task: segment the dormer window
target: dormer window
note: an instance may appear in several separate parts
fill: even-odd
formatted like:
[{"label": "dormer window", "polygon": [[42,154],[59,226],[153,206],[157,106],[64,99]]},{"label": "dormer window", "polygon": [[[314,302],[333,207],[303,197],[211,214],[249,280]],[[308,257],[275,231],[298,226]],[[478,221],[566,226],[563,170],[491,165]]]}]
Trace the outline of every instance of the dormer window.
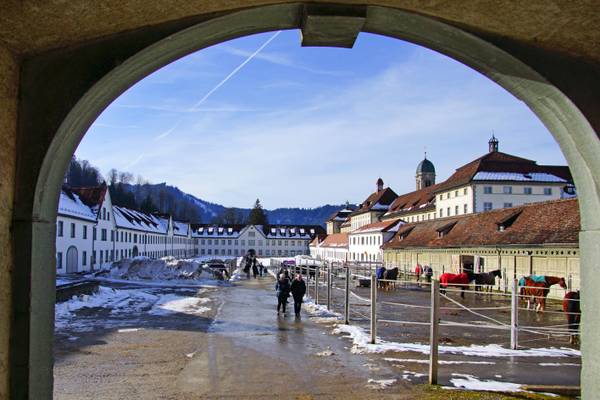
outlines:
[{"label": "dormer window", "polygon": [[232,234],[233,230],[233,228],[228,228],[228,233],[231,234]]},{"label": "dormer window", "polygon": [[436,230],[438,235],[438,238],[442,238],[448,234],[449,234],[452,229],[456,224],[456,221],[455,221],[441,227]]},{"label": "dormer window", "polygon": [[499,232],[503,232],[508,228],[514,224],[514,223],[522,213],[522,209],[517,211],[510,214],[504,218],[496,222],[498,229]]}]

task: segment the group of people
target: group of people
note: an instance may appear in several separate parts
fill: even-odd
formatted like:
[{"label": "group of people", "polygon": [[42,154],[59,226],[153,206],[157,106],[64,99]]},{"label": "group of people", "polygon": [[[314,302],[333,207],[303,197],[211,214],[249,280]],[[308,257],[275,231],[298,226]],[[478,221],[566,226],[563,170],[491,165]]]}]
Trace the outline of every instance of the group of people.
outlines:
[{"label": "group of people", "polygon": [[292,281],[289,272],[286,268],[282,268],[279,272],[277,281],[275,287],[278,302],[277,307],[277,313],[283,312],[286,316],[286,307],[290,293],[294,300],[294,310],[296,318],[300,317],[301,307],[306,290],[306,284],[301,274],[296,274],[296,277]]},{"label": "group of people", "polygon": [[251,271],[255,280],[259,275],[261,278],[266,271],[264,266],[258,259],[254,250],[249,250],[243,261],[244,268],[243,269],[244,273],[246,273],[247,278],[250,278]]},{"label": "group of people", "polygon": [[431,282],[433,275],[433,270],[430,266],[426,265],[425,266],[421,266],[421,264],[417,263],[415,269],[416,283],[420,282],[421,276],[425,277],[426,282]]}]

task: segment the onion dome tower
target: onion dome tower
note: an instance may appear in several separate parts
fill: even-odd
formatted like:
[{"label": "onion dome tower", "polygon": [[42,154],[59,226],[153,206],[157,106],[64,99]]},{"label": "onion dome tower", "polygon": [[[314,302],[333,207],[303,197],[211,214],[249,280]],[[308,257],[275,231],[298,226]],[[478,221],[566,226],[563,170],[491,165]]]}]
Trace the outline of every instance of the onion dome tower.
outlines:
[{"label": "onion dome tower", "polygon": [[431,186],[435,184],[435,168],[432,162],[427,159],[425,152],[425,157],[418,165],[416,171],[416,189],[419,190]]}]

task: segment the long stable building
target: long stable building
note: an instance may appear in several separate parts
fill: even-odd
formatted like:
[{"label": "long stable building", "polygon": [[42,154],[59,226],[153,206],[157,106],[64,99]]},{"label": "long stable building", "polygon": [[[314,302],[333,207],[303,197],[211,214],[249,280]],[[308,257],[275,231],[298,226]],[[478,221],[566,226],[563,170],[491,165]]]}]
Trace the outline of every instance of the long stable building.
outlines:
[{"label": "long stable building", "polygon": [[[383,245],[384,259],[386,264],[410,271],[418,264],[431,266],[436,276],[444,272],[458,273],[468,269],[478,272],[500,269],[508,282],[514,278],[530,275],[546,275],[564,277],[571,288],[580,288],[580,273],[578,240],[580,228],[579,204],[576,199],[551,201],[461,216],[443,218],[417,223],[403,224],[390,241]],[[555,287],[553,294],[565,294]]]}]

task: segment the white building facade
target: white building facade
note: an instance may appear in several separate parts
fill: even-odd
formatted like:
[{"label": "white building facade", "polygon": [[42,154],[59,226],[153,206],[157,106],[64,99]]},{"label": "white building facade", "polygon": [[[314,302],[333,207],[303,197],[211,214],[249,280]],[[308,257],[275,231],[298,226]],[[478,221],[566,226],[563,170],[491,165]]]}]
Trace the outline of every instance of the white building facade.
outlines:
[{"label": "white building facade", "polygon": [[122,259],[143,256],[158,258],[167,256],[182,257],[194,256],[198,250],[192,237],[189,222],[173,221],[170,216],[153,215],[122,207],[113,206],[108,188],[103,185],[98,187],[78,188],[73,189],[63,188],[60,196],[57,220],[56,241],[56,266],[58,274],[85,272],[109,267],[114,262]]},{"label": "white building facade", "polygon": [[349,260],[348,242],[349,238],[347,233],[338,233],[325,236],[327,237],[318,236],[310,243],[310,254],[312,258],[333,262],[343,262]]},{"label": "white building facade", "polygon": [[382,246],[390,240],[398,230],[398,229],[404,222],[398,219],[374,223],[360,228],[351,232],[348,236],[348,246],[349,260],[357,262],[383,262],[383,253]]},{"label": "white building facade", "polygon": [[198,255],[219,257],[228,256],[232,257],[245,255],[249,249],[255,250],[258,256],[284,257],[309,254],[309,245],[316,235],[326,233],[322,226],[280,226],[244,225],[192,225],[192,238],[197,241]]}]

